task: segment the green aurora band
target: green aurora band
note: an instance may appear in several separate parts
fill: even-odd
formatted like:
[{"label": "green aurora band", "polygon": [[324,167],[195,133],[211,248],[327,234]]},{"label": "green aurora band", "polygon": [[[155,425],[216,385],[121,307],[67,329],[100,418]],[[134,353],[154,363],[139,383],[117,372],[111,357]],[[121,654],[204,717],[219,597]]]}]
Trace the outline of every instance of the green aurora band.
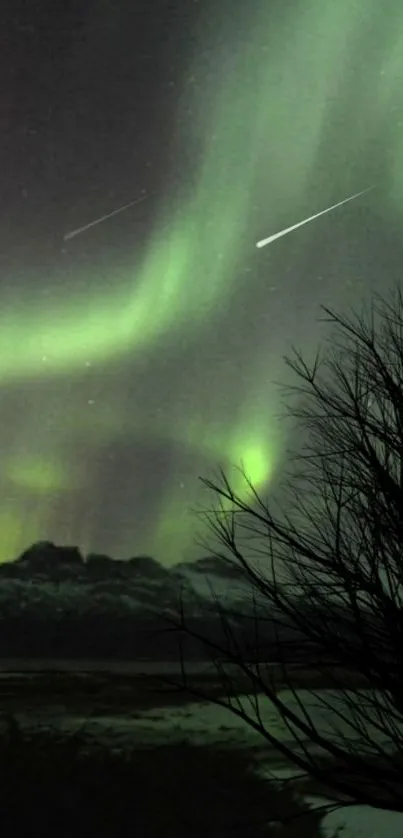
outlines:
[{"label": "green aurora band", "polygon": [[[403,88],[403,5],[397,0],[386,8],[376,0],[308,0],[273,13],[264,2],[243,5],[243,12],[221,21],[219,8],[209,34],[202,37],[189,65],[178,107],[178,118],[183,126],[176,154],[180,160],[183,142],[193,149],[199,174],[191,176],[196,188],[184,198],[164,194],[143,262],[126,275],[114,278],[113,289],[88,295],[84,306],[82,294],[48,306],[12,301],[0,312],[0,377],[5,391],[21,382],[41,383],[80,375],[88,358],[94,364],[134,358],[188,336],[192,340],[217,324],[246,275],[238,269],[245,260],[263,260],[269,283],[276,279],[276,244],[259,253],[254,249],[257,239],[303,217],[355,192],[381,178],[386,189],[390,215],[401,222],[403,205],[402,123],[396,119],[392,108]],[[0,559],[11,559],[31,541],[44,537],[81,483],[79,474],[69,474],[66,434],[88,431],[93,443],[125,434],[178,441],[211,464],[243,465],[256,488],[267,486],[284,453],[284,439],[274,420],[280,406],[271,381],[280,377],[284,362],[271,356],[252,372],[244,394],[244,405],[231,426],[203,414],[203,401],[196,411],[146,420],[126,415],[125,399],[91,409],[66,395],[48,403],[52,424],[38,428],[35,400],[19,420],[15,445],[3,458],[4,501],[0,514],[1,540]],[[191,510],[201,495],[196,475],[193,490],[168,487],[158,509],[154,530],[145,548],[165,562],[184,557],[194,537],[195,523]],[[96,528],[96,505],[80,524],[71,517],[60,537],[90,549]],[[289,244],[296,258],[315,241],[314,225]],[[204,54],[213,49],[217,71],[205,79]],[[259,230],[251,221],[256,206],[270,210],[261,218]],[[120,546],[123,555],[132,555],[136,532]],[[189,77],[203,78],[203,88],[186,83]],[[295,217],[289,217],[289,206],[295,207]],[[246,491],[240,479],[234,488]],[[81,481],[85,487],[85,463]]]}]

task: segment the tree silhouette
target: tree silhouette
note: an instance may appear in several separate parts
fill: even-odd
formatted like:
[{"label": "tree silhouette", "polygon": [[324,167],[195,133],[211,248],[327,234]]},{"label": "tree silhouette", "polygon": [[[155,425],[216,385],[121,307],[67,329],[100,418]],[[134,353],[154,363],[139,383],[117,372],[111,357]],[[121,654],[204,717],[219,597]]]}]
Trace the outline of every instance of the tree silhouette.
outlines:
[{"label": "tree silhouette", "polygon": [[[346,317],[324,308],[325,321],[332,325],[330,335],[311,365],[295,349],[286,361],[297,380],[286,392],[293,397],[287,412],[298,430],[299,449],[290,453],[290,463],[275,500],[264,500],[241,469],[251,494],[247,503],[233,490],[222,468],[219,481],[201,480],[218,501],[211,510],[201,512],[220,548],[210,552],[237,567],[249,583],[254,602],[255,655],[247,655],[239,640],[244,615],[232,611],[216,598],[215,606],[223,628],[222,641],[205,640],[217,671],[221,694],[195,689],[182,656],[180,682],[165,678],[173,685],[225,707],[244,720],[311,780],[330,788],[343,805],[363,804],[403,812],[403,294],[399,287],[388,297],[375,296],[367,307]],[[264,702],[275,708],[289,736],[287,740],[264,722]],[[192,632],[182,603],[178,618],[170,623],[180,637]],[[269,662],[261,641],[268,622],[275,637],[275,650]],[[289,632],[293,631],[303,669],[290,667]],[[239,698],[239,676],[243,682],[244,701]],[[321,722],[318,713],[326,714],[328,727]]]}]

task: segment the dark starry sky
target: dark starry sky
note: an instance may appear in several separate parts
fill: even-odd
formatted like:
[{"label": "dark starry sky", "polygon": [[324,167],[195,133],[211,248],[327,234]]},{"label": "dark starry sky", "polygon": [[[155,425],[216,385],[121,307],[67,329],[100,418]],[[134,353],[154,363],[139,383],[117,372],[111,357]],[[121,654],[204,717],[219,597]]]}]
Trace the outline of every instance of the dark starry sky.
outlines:
[{"label": "dark starry sky", "polygon": [[[2,4],[0,34],[1,137],[0,246],[0,422],[3,469],[0,481],[1,559],[12,558],[31,541],[43,538],[110,553],[118,559],[146,550],[167,564],[199,554],[194,542],[196,523],[189,509],[201,500],[198,476],[210,476],[219,463],[229,467],[244,457],[258,486],[267,488],[281,466],[287,444],[276,419],[280,402],[275,383],[285,376],[282,357],[293,342],[303,350],[315,349],[322,333],[317,320],[321,303],[344,309],[393,284],[401,273],[403,76],[402,9],[395,1],[386,17],[375,2],[319,0],[315,3],[220,2],[41,2],[34,4],[8,0]],[[256,241],[372,184],[375,190],[267,248],[256,251]],[[66,242],[63,235],[143,195],[142,203]]]}]

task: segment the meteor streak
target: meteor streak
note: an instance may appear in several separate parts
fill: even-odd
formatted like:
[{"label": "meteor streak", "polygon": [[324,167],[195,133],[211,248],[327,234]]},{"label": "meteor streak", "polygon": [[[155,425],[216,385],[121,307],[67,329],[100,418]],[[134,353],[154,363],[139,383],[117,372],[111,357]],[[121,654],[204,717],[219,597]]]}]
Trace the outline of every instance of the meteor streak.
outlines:
[{"label": "meteor streak", "polygon": [[301,221],[272,235],[269,237],[261,240],[256,243],[256,248],[261,248],[270,243],[296,229],[323,215],[348,202],[353,200],[358,197],[373,189],[374,185],[355,194]]},{"label": "meteor streak", "polygon": [[144,200],[149,196],[145,195],[119,208],[114,210],[79,228],[64,235],[63,238],[66,241],[71,239],[80,234],[84,232],[88,229],[92,227],[101,223],[111,217],[122,212],[130,207],[136,205]]}]

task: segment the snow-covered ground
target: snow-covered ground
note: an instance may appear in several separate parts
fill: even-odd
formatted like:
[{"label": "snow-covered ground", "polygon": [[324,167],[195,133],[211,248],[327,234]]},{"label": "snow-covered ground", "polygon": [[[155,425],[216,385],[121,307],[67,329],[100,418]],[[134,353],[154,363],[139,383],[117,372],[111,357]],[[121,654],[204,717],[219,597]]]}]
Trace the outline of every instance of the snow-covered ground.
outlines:
[{"label": "snow-covered ground", "polygon": [[[260,734],[248,727],[247,723],[224,708],[201,702],[195,702],[184,706],[161,708],[133,713],[132,717],[121,718],[101,717],[91,721],[84,717],[62,718],[56,708],[53,718],[42,717],[42,722],[45,727],[50,723],[69,731],[84,726],[90,736],[94,735],[99,740],[113,742],[113,747],[120,748],[139,742],[153,745],[185,740],[196,744],[219,743],[256,749],[261,746],[259,771],[271,779],[281,779],[296,773],[262,738]],[[323,817],[323,836],[334,836],[339,828],[338,835],[347,838],[403,838],[403,815],[376,810],[369,807],[344,807]],[[340,696],[331,691],[320,691],[327,707],[309,693],[301,690],[297,694],[304,705],[309,706],[319,730],[328,734],[334,730],[334,713],[331,708],[340,708]],[[273,706],[261,696],[259,706],[265,726],[284,742],[293,747],[292,737]],[[297,710],[296,698],[291,692],[285,691],[279,694],[292,709]],[[253,708],[254,697],[243,696],[240,700],[244,709],[255,716]],[[323,799],[308,798],[310,805],[323,805]],[[339,730],[348,735],[352,735],[347,724],[339,725]],[[365,707],[365,693],[360,698],[361,707]],[[22,725],[29,724],[28,719],[21,716]],[[373,734],[379,740],[379,736],[374,729]]]},{"label": "snow-covered ground", "polygon": [[325,816],[322,825],[323,835],[327,838],[334,836],[342,838],[400,838],[403,834],[403,814],[378,810],[365,806],[356,806],[348,808],[342,808]]}]

